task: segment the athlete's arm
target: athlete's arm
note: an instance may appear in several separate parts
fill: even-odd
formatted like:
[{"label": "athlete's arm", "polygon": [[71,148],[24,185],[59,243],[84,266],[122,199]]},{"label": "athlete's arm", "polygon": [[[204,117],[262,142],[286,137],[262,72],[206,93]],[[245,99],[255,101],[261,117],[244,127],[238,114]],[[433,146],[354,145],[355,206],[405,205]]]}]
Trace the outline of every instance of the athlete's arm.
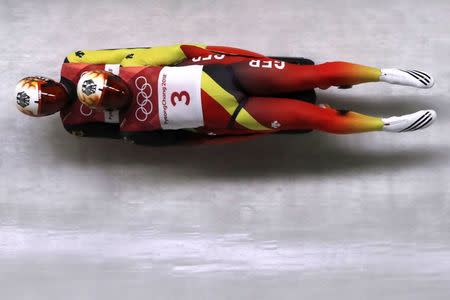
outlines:
[{"label": "athlete's arm", "polygon": [[213,54],[223,54],[233,56],[241,56],[259,58],[265,57],[261,54],[246,50],[232,47],[222,46],[207,46],[199,44],[178,44],[178,45],[141,48],[130,48],[99,50],[79,50],[71,53],[66,57],[65,62],[74,63],[101,64],[120,64],[123,66],[160,66],[175,65],[180,63],[187,59],[197,57],[207,56]]},{"label": "athlete's arm", "polygon": [[183,47],[187,46],[189,50],[189,46],[198,49],[202,49],[206,47],[203,45],[185,45],[179,44],[179,45],[142,48],[127,48],[119,49],[97,50],[79,50],[71,53],[66,57],[65,62],[74,63],[101,64],[120,64],[123,66],[159,66],[174,65],[183,61],[188,57],[183,50]]}]

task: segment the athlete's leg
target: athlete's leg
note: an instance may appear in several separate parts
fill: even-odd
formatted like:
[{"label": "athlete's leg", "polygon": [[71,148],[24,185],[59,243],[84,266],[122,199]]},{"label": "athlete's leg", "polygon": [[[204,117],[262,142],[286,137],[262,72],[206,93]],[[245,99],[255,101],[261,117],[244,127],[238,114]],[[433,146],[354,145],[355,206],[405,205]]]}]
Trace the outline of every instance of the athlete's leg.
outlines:
[{"label": "athlete's leg", "polygon": [[251,61],[232,64],[231,68],[237,81],[245,92],[254,96],[267,96],[285,93],[294,92],[316,88],[321,88],[325,89],[331,86],[350,86],[362,83],[383,81],[392,83],[416,86],[417,87],[430,87],[434,84],[431,76],[422,72],[410,71],[402,71],[395,69],[382,69],[355,64],[344,62],[333,62],[312,66],[306,66],[274,61],[253,60]]},{"label": "athlete's leg", "polygon": [[243,108],[247,112],[256,120],[265,127],[275,130],[288,130],[315,129],[327,132],[341,134],[375,131],[393,131],[397,132],[415,130],[427,127],[432,123],[436,116],[434,111],[421,111],[414,114],[399,117],[385,118],[387,119],[360,114],[355,112],[338,110],[328,107],[315,105],[301,101],[289,99],[272,98],[250,97]]}]

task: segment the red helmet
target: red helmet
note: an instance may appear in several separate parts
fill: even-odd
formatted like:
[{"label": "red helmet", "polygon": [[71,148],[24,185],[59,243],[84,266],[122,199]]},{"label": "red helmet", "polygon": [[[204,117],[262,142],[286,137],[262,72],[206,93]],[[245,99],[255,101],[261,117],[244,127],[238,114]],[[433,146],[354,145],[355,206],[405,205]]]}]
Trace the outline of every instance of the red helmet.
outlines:
[{"label": "red helmet", "polygon": [[54,81],[54,80],[44,77],[36,76],[31,77],[27,77],[21,80],[16,86],[16,104],[18,109],[22,112],[30,116],[34,116],[36,117],[49,115],[60,111],[69,101],[69,96],[66,90],[62,84]]},{"label": "red helmet", "polygon": [[99,110],[110,109],[121,109],[130,104],[131,94],[127,85],[119,76],[113,74],[113,73],[102,70],[96,70],[94,71],[89,71],[84,73],[80,78],[77,85],[77,95],[79,100],[84,104],[90,108]]}]

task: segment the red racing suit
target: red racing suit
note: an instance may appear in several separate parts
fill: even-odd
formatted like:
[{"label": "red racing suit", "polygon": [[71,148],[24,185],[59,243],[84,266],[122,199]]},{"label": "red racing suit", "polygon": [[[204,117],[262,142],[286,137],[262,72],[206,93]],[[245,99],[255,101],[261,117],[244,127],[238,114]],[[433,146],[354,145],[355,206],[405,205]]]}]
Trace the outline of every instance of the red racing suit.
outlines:
[{"label": "red racing suit", "polygon": [[[112,62],[122,62],[118,64],[98,64],[101,60],[92,55],[94,63],[71,62],[67,58],[62,69],[62,83],[74,87],[84,71],[99,69],[106,69],[120,76],[129,86],[133,95],[130,105],[121,111],[111,111],[97,112],[89,109],[76,100],[60,113],[66,129],[78,135],[94,135],[124,138],[138,143],[155,144],[167,144],[193,142],[197,143],[233,141],[269,133],[315,129],[336,133],[349,133],[374,130],[379,130],[382,123],[379,119],[351,112],[332,109],[293,99],[292,95],[301,92],[300,99],[316,87],[325,88],[332,86],[345,87],[365,82],[378,81],[379,69],[342,62],[327,63],[316,66],[299,66],[244,50],[226,47],[201,47],[193,45],[178,45],[185,58],[176,60],[172,66],[143,66],[147,57],[144,50],[129,49],[129,55],[126,51],[119,54],[108,52],[104,55],[112,57]],[[132,61],[138,58],[142,61]]]}]

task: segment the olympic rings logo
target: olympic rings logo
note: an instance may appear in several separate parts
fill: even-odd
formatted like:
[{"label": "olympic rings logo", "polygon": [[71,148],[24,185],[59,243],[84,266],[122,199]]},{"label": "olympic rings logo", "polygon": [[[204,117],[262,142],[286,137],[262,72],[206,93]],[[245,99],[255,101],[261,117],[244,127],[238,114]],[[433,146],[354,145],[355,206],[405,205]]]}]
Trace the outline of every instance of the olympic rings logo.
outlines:
[{"label": "olympic rings logo", "polygon": [[139,76],[135,81],[135,85],[138,90],[137,97],[136,95],[136,100],[138,107],[135,112],[136,119],[142,122],[146,121],[153,110],[153,104],[151,98],[153,91],[151,86],[147,80],[144,76]]}]

